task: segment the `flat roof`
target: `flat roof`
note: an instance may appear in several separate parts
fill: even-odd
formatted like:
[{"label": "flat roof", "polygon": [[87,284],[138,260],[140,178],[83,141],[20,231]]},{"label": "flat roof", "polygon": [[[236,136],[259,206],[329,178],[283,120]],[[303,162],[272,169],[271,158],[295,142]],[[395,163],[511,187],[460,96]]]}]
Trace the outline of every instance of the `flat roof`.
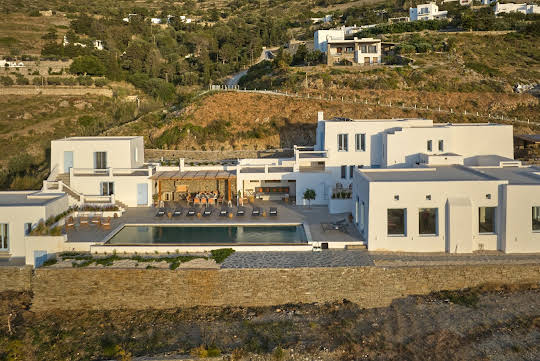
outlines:
[{"label": "flat roof", "polygon": [[403,122],[419,120],[428,121],[432,121],[432,120],[425,118],[405,118],[383,119],[353,119],[342,117],[333,117],[333,118],[325,120],[327,122],[372,122],[377,123],[377,122],[381,123],[386,122]]},{"label": "flat roof", "polygon": [[5,192],[0,192],[0,207],[32,206],[42,206],[68,195],[64,193],[45,193],[38,191],[7,191]]},{"label": "flat roof", "polygon": [[424,167],[407,169],[386,169],[382,170],[366,169],[360,170],[361,174],[370,182],[435,182],[439,181],[443,182],[462,181],[506,181],[510,184],[517,185],[540,185],[540,167],[534,166],[520,166],[488,167],[470,167],[458,165],[447,165],[443,166]]},{"label": "flat roof", "polygon": [[540,143],[540,134],[516,134],[518,135],[514,135],[514,137],[528,142],[535,143]]},{"label": "flat roof", "polygon": [[492,177],[502,180],[507,180],[509,184],[514,185],[540,185],[540,167],[536,166],[526,166],[522,167],[516,166],[506,166],[501,168],[476,168],[476,170],[485,174]]},{"label": "flat roof", "polygon": [[381,170],[372,170],[370,169],[360,170],[363,176],[371,182],[416,182],[457,181],[492,181],[497,179],[487,175],[474,171],[473,169],[458,165],[443,166],[425,167],[400,170],[402,169],[393,168]]},{"label": "flat roof", "polygon": [[55,141],[99,141],[108,140],[106,141],[115,140],[129,140],[138,138],[142,138],[142,136],[92,136],[90,137],[67,137],[67,138],[52,140]]}]

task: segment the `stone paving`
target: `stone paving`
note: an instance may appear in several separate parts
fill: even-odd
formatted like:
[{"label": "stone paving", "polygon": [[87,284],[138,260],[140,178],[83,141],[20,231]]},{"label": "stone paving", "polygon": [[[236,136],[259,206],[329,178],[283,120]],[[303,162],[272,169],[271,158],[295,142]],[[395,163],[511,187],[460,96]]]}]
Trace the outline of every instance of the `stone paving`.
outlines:
[{"label": "stone paving", "polygon": [[319,252],[237,252],[228,257],[223,263],[221,268],[291,268],[314,267],[334,267],[357,266],[372,266],[374,265],[367,252],[363,251],[358,251],[327,250]]},{"label": "stone paving", "polygon": [[366,266],[396,267],[401,266],[415,266],[475,264],[540,264],[540,254],[480,254],[462,255],[440,254],[384,254],[358,250],[324,250],[320,252],[237,252],[227,258],[222,265],[222,268],[290,268],[313,267],[333,267]]}]

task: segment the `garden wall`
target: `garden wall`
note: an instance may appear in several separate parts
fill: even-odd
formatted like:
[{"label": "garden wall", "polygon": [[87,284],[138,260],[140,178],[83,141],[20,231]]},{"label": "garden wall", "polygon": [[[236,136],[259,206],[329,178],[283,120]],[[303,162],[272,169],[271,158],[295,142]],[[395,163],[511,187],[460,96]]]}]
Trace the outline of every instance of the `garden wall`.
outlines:
[{"label": "garden wall", "polygon": [[0,267],[0,292],[9,291],[21,291],[30,290],[31,286],[32,272],[32,266],[27,266],[15,267],[10,266],[8,267]]},{"label": "garden wall", "polygon": [[540,282],[540,265],[519,265],[499,264],[499,265],[400,267],[351,267],[329,268],[263,269],[179,270],[135,269],[64,269],[44,268],[36,270],[31,284],[34,294],[33,311],[43,311],[54,309],[132,309],[190,307],[199,305],[212,306],[265,306],[289,303],[306,303],[332,301],[347,299],[367,308],[388,306],[393,299],[413,294],[423,294],[444,289],[456,289],[470,287],[490,282],[514,283],[528,281]]},{"label": "garden wall", "polygon": [[37,95],[64,96],[81,96],[89,94],[92,95],[99,95],[109,97],[113,97],[113,90],[106,88],[77,87],[66,86],[44,87],[28,86],[12,86],[8,87],[0,87],[0,96],[9,95]]}]

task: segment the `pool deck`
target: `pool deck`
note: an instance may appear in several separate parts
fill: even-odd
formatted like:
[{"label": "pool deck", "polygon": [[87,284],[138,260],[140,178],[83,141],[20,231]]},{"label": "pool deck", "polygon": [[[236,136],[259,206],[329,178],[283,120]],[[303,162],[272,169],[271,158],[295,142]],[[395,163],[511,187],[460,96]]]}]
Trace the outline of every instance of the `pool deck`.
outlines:
[{"label": "pool deck", "polygon": [[122,217],[111,220],[111,228],[106,230],[94,225],[82,227],[76,224],[75,229],[67,230],[68,242],[102,242],[107,239],[122,226],[131,224],[166,225],[187,225],[222,224],[226,225],[233,224],[289,224],[294,223],[307,225],[313,242],[342,242],[356,244],[362,240],[360,234],[352,224],[347,224],[345,232],[336,230],[323,230],[321,224],[348,218],[347,214],[329,215],[327,206],[296,206],[279,202],[261,201],[254,204],[268,213],[269,207],[278,207],[278,216],[251,216],[252,205],[245,206],[246,212],[245,216],[236,216],[237,207],[233,207],[233,218],[220,216],[217,208],[211,216],[203,217],[189,217],[185,215],[185,209],[181,216],[169,219],[167,215],[156,218],[157,209],[150,207],[128,208]]}]

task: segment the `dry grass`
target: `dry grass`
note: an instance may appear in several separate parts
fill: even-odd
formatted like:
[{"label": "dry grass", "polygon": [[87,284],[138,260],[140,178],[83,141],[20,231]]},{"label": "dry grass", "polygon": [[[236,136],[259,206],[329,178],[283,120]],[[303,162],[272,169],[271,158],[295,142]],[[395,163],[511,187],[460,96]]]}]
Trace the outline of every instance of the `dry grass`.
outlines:
[{"label": "dry grass", "polygon": [[59,40],[66,33],[67,29],[59,28],[56,26],[69,26],[69,21],[66,17],[59,15],[48,17],[32,17],[21,14],[12,13],[10,14],[0,14],[0,54],[10,54],[12,49],[17,49],[21,54],[40,55],[42,47],[47,41],[40,38],[48,32],[50,28],[56,28]]}]

